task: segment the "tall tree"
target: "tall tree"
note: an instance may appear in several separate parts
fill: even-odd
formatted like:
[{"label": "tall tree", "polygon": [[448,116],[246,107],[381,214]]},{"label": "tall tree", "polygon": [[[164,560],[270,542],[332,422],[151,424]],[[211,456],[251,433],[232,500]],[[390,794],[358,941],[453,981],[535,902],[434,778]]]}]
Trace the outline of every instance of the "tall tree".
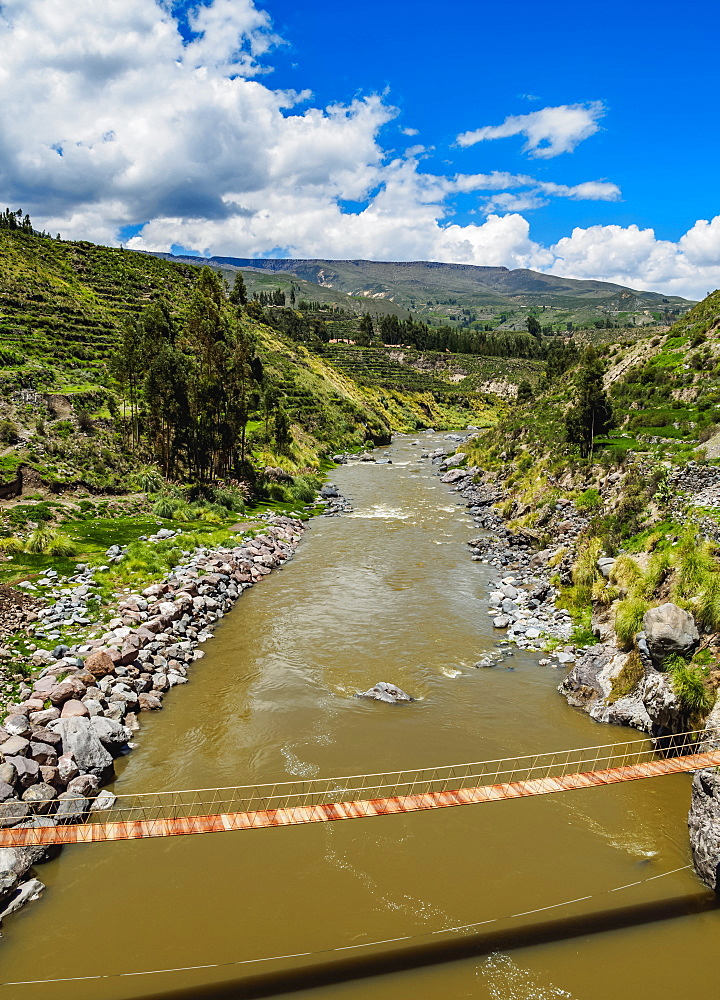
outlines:
[{"label": "tall tree", "polygon": [[577,401],[566,414],[566,436],[569,443],[578,444],[582,458],[592,455],[595,437],[607,433],[615,424],[612,408],[603,386],[603,366],[594,348],[587,348],[576,378]]},{"label": "tall tree", "polygon": [[233,305],[241,307],[247,305],[248,301],[247,291],[243,275],[241,271],[237,271],[235,275],[233,286],[230,296],[230,301]]}]

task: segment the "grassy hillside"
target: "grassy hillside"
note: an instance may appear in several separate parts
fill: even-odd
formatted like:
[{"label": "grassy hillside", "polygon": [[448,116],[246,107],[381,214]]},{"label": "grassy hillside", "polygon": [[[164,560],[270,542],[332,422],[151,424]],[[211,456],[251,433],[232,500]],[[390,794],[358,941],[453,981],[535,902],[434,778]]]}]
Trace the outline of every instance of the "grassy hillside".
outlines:
[{"label": "grassy hillside", "polygon": [[[420,319],[435,323],[452,322],[467,328],[524,329],[528,314],[536,315],[543,326],[564,330],[568,322],[581,328],[608,321],[621,327],[669,324],[693,305],[682,298],[635,290],[605,282],[562,278],[529,270],[427,262],[397,262],[265,259],[214,257],[206,262],[218,268],[252,268],[253,282],[264,280],[269,273],[276,281],[293,280],[314,285],[325,294],[332,291],[344,293],[380,316],[390,303],[397,309],[411,311]],[[194,258],[181,258],[187,263]]]},{"label": "grassy hillside", "polygon": [[[138,471],[153,465],[153,453],[145,446],[127,448],[128,401],[109,364],[125,327],[153,302],[164,301],[181,329],[200,270],[185,264],[87,243],[62,242],[14,231],[0,230],[0,483],[11,479],[21,464],[33,468],[45,484],[57,490],[74,484],[118,494],[136,487]],[[392,430],[432,425],[455,426],[492,419],[491,408],[483,396],[459,392],[443,375],[420,376],[413,368],[395,364],[393,380],[356,377],[364,372],[348,369],[262,322],[263,310],[254,310],[243,319],[262,366],[261,381],[254,385],[247,428],[252,460],[259,469],[267,465],[295,472],[316,468],[323,457],[343,448],[358,448],[387,439]],[[268,423],[261,396],[270,389],[278,396],[291,425],[291,440],[280,449],[268,435]],[[352,313],[345,310],[320,314],[332,330],[353,326]]]}]

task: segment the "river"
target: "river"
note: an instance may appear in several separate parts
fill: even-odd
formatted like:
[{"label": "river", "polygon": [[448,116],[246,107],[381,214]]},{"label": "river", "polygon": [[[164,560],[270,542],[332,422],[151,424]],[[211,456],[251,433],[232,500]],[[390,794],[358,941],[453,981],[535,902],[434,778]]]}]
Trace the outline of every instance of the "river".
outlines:
[{"label": "river", "polygon": [[[59,858],[37,870],[48,888],[43,898],[6,922],[0,947],[0,981],[101,976],[108,978],[0,988],[0,1000],[137,1000],[141,998],[281,995],[302,986],[313,1000],[432,1000],[438,997],[502,1000],[636,1000],[707,991],[710,959],[720,931],[720,912],[690,869],[646,882],[690,862],[686,822],[691,778],[681,775],[548,796],[353,822],[67,848]],[[219,626],[187,686],[172,691],[162,712],[143,716],[138,748],[119,763],[116,791],[197,788],[446,764],[632,739],[632,731],[597,725],[558,696],[559,671],[539,664],[540,656],[519,651],[500,668],[477,670],[471,665],[497,642],[484,608],[491,569],[470,560],[465,542],[476,533],[472,520],[406,437],[389,448],[393,465],[355,464],[338,469],[332,478],[356,506],[353,516],[315,519],[292,562],[245,595]],[[419,700],[393,707],[353,697],[379,680],[393,681]],[[408,936],[412,939],[326,955],[328,949]],[[431,932],[483,921],[472,933],[440,935]],[[118,978],[115,973],[181,968],[187,971]],[[306,952],[314,956],[255,963],[248,960]],[[587,896],[569,906],[512,916]],[[422,445],[442,443],[442,435],[428,435]]]}]

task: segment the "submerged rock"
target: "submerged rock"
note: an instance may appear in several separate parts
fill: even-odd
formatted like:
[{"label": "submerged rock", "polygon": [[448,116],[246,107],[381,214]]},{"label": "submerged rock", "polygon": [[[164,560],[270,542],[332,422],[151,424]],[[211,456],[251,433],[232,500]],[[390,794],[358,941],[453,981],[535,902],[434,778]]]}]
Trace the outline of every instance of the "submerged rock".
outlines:
[{"label": "submerged rock", "polygon": [[713,770],[705,770],[694,773],[692,784],[692,800],[688,820],[689,831],[693,862],[696,873],[706,886],[716,892],[720,892],[720,774]]},{"label": "submerged rock", "polygon": [[381,681],[365,692],[358,693],[358,697],[366,698],[387,703],[394,704],[401,702],[412,702],[414,699],[397,686],[387,682]]}]

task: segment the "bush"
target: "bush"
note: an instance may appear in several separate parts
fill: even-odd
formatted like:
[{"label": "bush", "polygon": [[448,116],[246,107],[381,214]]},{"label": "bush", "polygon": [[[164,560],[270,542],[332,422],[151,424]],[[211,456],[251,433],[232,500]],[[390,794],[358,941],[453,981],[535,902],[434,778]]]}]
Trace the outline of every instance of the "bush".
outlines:
[{"label": "bush", "polygon": [[627,657],[625,663],[616,677],[612,680],[610,693],[607,698],[607,703],[612,704],[633,691],[644,677],[644,668],[637,650],[632,650]]},{"label": "bush", "polygon": [[0,539],[0,550],[6,554],[16,554],[24,551],[24,546],[22,540],[13,535],[9,537]]},{"label": "bush", "polygon": [[671,678],[673,688],[680,704],[685,713],[690,716],[705,716],[713,707],[716,699],[714,692],[710,690],[706,684],[706,671],[700,666],[689,664],[680,657],[674,656],[667,659],[665,666]]},{"label": "bush", "polygon": [[572,570],[572,576],[573,582],[576,586],[586,588],[592,587],[599,574],[597,563],[601,550],[601,544],[599,539],[593,538],[588,540],[585,546],[580,552]]},{"label": "bush", "polygon": [[575,504],[579,511],[594,511],[600,509],[603,505],[602,497],[596,488],[590,488],[586,490],[576,499]]},{"label": "bush", "polygon": [[643,617],[649,607],[648,603],[640,597],[630,597],[618,603],[616,611],[614,627],[618,641],[625,648],[629,648],[632,644],[635,635],[642,630]]},{"label": "bush", "polygon": [[17,426],[10,419],[0,420],[0,442],[7,444],[16,444],[19,440],[19,434]]}]

